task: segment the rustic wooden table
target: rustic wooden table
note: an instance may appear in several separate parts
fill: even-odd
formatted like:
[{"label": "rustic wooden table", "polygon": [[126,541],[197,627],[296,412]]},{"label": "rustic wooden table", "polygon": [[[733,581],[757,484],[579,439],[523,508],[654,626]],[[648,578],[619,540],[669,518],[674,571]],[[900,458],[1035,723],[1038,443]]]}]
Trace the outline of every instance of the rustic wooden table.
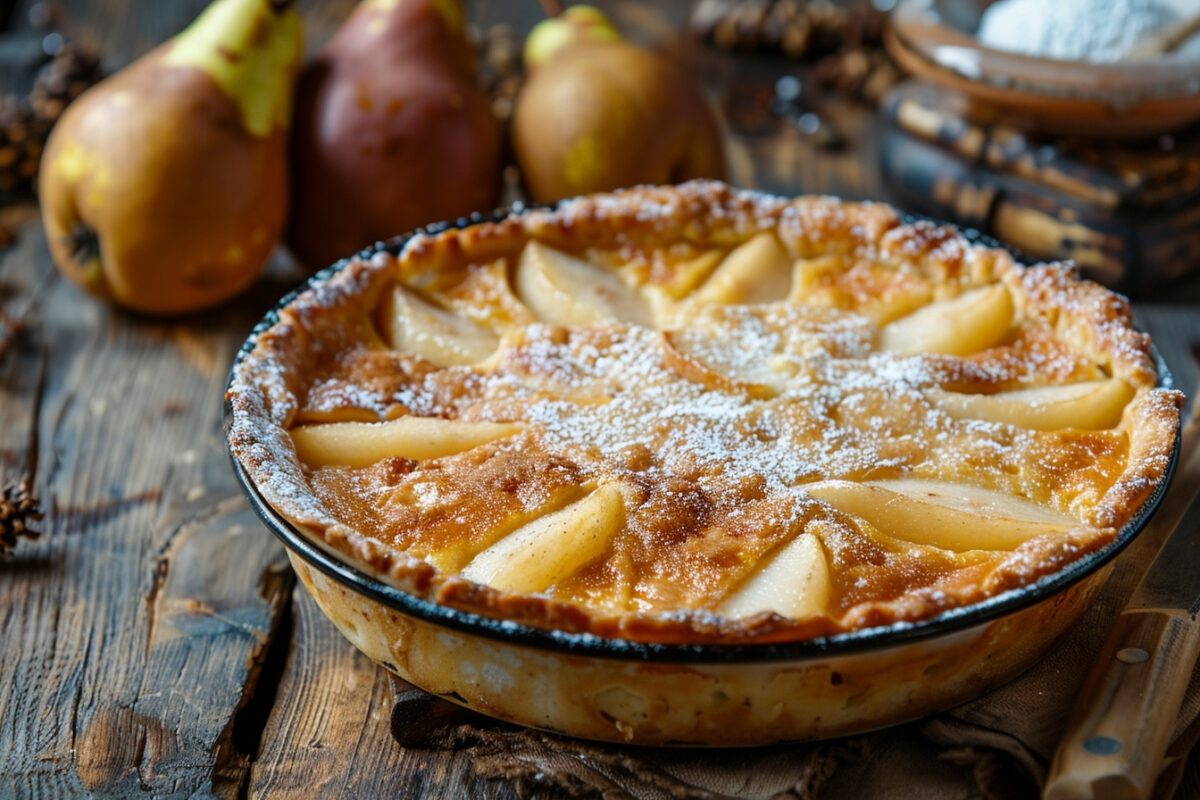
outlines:
[{"label": "rustic wooden table", "polygon": [[[516,789],[501,782],[480,782],[461,753],[402,749],[388,735],[391,689],[386,675],[344,641],[294,581],[281,549],[250,512],[231,474],[221,432],[222,388],[234,351],[262,312],[298,278],[275,269],[246,296],[215,313],[167,322],[136,318],[94,302],[55,275],[33,207],[16,205],[1,212],[20,230],[17,243],[0,256],[0,302],[10,316],[32,307],[29,330],[0,361],[0,476],[9,481],[27,467],[30,446],[37,455],[36,488],[47,510],[42,539],[22,542],[13,558],[0,561],[0,755],[0,797],[251,795],[270,796],[512,797]],[[832,102],[825,111],[848,135],[849,146],[839,154],[820,152],[788,129],[732,139],[733,182],[786,192],[817,191],[852,197],[882,197],[875,161],[872,111]],[[62,0],[60,24],[66,37],[100,47],[112,69],[182,28],[206,0]],[[1143,302],[1138,310],[1185,388],[1197,377],[1187,350],[1200,336],[1199,314],[1176,295],[1172,301]],[[730,86],[767,88],[788,66],[771,60],[731,59],[706,54],[700,67],[717,97]],[[657,3],[655,8],[616,3],[617,20],[656,39],[686,16],[689,2]],[[312,46],[338,24],[354,0],[302,1]],[[537,16],[533,0],[516,3],[473,3],[474,18],[486,23],[505,16],[520,30]],[[30,0],[20,0],[8,19],[9,38],[30,30]],[[1183,786],[1188,798],[1200,792],[1195,766]]]}]

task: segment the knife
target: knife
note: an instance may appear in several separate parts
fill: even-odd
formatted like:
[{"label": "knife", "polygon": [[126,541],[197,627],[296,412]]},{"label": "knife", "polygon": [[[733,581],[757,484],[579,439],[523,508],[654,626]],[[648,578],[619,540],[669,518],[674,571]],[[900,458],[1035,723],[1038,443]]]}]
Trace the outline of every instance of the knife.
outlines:
[{"label": "knife", "polygon": [[1200,506],[1194,495],[1180,522],[1170,534],[1116,622],[1077,699],[1064,736],[1052,763],[1044,795],[1045,800],[1122,799],[1139,800],[1151,797],[1200,651]]}]

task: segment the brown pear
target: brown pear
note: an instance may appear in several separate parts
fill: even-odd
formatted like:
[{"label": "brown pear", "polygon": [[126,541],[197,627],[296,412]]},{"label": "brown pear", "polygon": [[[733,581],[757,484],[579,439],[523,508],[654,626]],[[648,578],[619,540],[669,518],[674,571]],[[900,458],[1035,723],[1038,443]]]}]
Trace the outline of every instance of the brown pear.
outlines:
[{"label": "brown pear", "polygon": [[548,202],[567,197],[645,183],[658,184],[675,183],[694,178],[723,178],[726,172],[721,127],[695,80],[679,65],[654,52],[620,40],[596,40],[583,37],[570,42],[550,56],[539,54],[540,62],[519,94],[513,121],[513,145],[526,187],[535,201]]},{"label": "brown pear", "polygon": [[293,207],[287,240],[295,255],[311,267],[323,266],[374,242],[432,223],[495,207],[498,199],[502,152],[502,130],[490,110],[489,99],[477,84],[473,50],[465,38],[465,15],[458,0],[363,0],[338,32],[303,71],[299,84],[292,151]]},{"label": "brown pear", "polygon": [[143,313],[172,314],[197,310],[229,298],[254,280],[281,235],[286,211],[286,137],[294,85],[303,47],[299,15],[284,0],[216,0],[181,34],[82,95],[66,111],[50,137],[38,177],[43,221],[51,254],[63,273],[92,293]]}]

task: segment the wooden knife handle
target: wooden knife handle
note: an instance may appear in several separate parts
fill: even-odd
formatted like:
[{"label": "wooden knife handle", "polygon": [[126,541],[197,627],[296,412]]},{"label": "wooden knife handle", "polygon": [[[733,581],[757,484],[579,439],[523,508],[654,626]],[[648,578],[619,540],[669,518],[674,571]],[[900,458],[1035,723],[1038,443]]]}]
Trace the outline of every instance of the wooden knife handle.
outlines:
[{"label": "wooden knife handle", "polygon": [[1106,645],[1084,683],[1051,768],[1044,795],[1046,800],[1121,799],[1140,800],[1151,797],[1200,648],[1200,622],[1182,610],[1129,610],[1118,618]]}]

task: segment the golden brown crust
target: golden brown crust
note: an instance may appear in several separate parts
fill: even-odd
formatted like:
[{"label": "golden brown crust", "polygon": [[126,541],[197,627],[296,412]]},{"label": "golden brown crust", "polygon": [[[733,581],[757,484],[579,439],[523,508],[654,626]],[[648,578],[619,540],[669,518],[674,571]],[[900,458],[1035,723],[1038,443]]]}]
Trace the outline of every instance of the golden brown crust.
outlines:
[{"label": "golden brown crust", "polygon": [[[792,640],[902,621],[914,621],[1029,583],[1108,543],[1165,477],[1183,400],[1178,392],[1158,388],[1148,337],[1134,330],[1126,301],[1057,264],[1021,268],[1004,252],[973,245],[952,229],[926,224],[907,225],[886,205],[845,203],[829,198],[773,199],[707,181],[672,188],[645,187],[571,201],[554,210],[536,210],[491,223],[411,238],[400,255],[357,260],[289,303],[236,368],[230,387],[230,447],[271,507],[327,546],[413,594],[466,610],[539,626],[664,642]],[[451,290],[451,301],[466,304],[496,288],[467,267],[513,257],[529,239],[628,267],[651,285],[672,278],[670,266],[711,248],[727,251],[762,230],[774,230],[791,257],[811,263],[812,303],[860,310],[882,323],[925,302],[996,281],[1005,283],[1021,315],[1037,322],[1008,343],[965,358],[928,358],[926,380],[950,390],[988,393],[1029,385],[1120,377],[1136,389],[1119,431],[1067,431],[1032,438],[999,428],[978,441],[930,437],[919,445],[928,465],[940,451],[960,455],[957,477],[969,477],[977,444],[980,460],[1002,451],[1035,464],[1030,469],[995,468],[997,487],[1066,509],[1087,523],[1058,538],[1038,537],[1009,554],[946,556],[879,549],[877,534],[850,520],[825,537],[826,550],[853,554],[837,575],[839,604],[828,613],[795,620],[769,613],[734,621],[695,608],[717,596],[702,577],[736,569],[729,536],[690,536],[684,558],[645,576],[659,595],[682,582],[679,564],[710,563],[679,598],[679,612],[605,612],[541,595],[510,595],[441,572],[407,550],[413,542],[387,531],[406,516],[381,519],[329,507],[321,498],[350,496],[342,489],[314,492],[313,476],[296,459],[287,430],[295,424],[340,419],[391,419],[409,414],[474,416],[472,377],[386,348],[371,322],[383,292],[398,276],[410,286]],[[499,467],[490,473],[469,460],[446,459],[442,467],[460,483],[477,482],[481,494],[498,491],[509,458],[516,484],[575,485],[587,479],[569,459],[550,470],[499,446],[487,451]],[[678,336],[664,334],[670,367],[692,382],[717,381],[720,388],[770,403],[772,390],[751,380],[734,381],[675,349]],[[915,477],[937,477],[912,456],[915,444],[895,439],[881,457]],[[640,453],[621,455],[629,489],[652,511],[655,488],[637,481]],[[480,519],[492,519],[548,504],[545,497],[519,499],[512,494],[506,505],[479,509]],[[737,537],[730,514],[713,510],[685,521],[690,526],[710,525]],[[384,463],[370,480],[404,490],[405,465]],[[866,391],[859,400],[868,412],[871,402],[905,408],[904,400]],[[585,597],[592,577],[577,579],[571,597]],[[510,323],[524,312],[493,299]],[[888,577],[902,574],[910,581],[889,594]],[[348,519],[375,520],[365,532],[345,524]],[[354,475],[327,473],[319,481],[353,481]],[[672,518],[646,511],[642,525]],[[438,537],[452,536],[453,526],[440,523]],[[764,553],[777,540],[769,536],[756,546]],[[514,362],[504,369],[532,369]]]}]

